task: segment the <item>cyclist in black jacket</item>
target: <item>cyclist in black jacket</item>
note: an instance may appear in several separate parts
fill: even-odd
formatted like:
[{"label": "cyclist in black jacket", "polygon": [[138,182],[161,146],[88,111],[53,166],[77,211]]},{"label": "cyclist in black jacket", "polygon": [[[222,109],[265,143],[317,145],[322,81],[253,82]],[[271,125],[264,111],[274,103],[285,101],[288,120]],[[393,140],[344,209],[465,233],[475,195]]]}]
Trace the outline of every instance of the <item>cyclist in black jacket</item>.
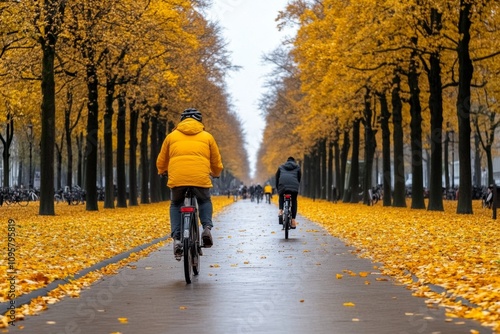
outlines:
[{"label": "cyclist in black jacket", "polygon": [[284,202],[283,194],[291,194],[292,206],[292,217],[291,228],[294,229],[296,228],[296,222],[295,220],[297,212],[297,199],[301,178],[301,173],[300,166],[298,165],[293,157],[289,157],[286,162],[279,167],[276,173],[276,188],[279,195],[279,215],[281,216],[283,212],[283,208]]}]

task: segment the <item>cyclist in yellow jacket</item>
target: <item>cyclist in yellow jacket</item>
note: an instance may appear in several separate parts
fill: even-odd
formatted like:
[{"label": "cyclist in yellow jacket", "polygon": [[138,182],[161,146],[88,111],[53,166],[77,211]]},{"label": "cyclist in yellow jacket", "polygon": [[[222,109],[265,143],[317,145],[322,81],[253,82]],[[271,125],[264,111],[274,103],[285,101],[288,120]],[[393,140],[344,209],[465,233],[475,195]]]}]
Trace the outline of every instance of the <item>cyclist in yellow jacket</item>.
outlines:
[{"label": "cyclist in yellow jacket", "polygon": [[213,185],[210,177],[219,177],[223,167],[222,161],[218,146],[213,136],[205,130],[202,120],[202,115],[198,110],[191,108],[183,111],[180,122],[174,130],[165,138],[156,162],[159,175],[168,175],[167,185],[171,190],[170,220],[171,224],[171,235],[174,240],[174,254],[179,261],[182,254],[182,246],[180,240],[180,222],[181,218],[180,209],[184,201],[185,192],[187,187],[194,187],[194,192],[198,200],[200,221],[203,227],[202,238],[204,246],[208,248],[212,246],[213,242],[210,230],[213,226],[212,219],[213,208],[210,196],[210,189]]},{"label": "cyclist in yellow jacket", "polygon": [[270,204],[271,203],[272,191],[273,191],[272,187],[269,183],[265,183],[267,184],[264,187],[264,193],[266,198],[266,202]]}]

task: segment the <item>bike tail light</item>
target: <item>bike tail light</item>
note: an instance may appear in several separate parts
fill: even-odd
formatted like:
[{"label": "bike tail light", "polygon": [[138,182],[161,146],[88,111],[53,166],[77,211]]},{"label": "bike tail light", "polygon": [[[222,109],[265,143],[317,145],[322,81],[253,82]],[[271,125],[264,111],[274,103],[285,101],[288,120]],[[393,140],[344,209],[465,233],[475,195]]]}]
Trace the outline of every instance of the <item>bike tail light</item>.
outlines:
[{"label": "bike tail light", "polygon": [[290,199],[291,197],[291,195],[289,194],[285,194],[285,199]]},{"label": "bike tail light", "polygon": [[184,213],[193,213],[195,211],[195,207],[193,206],[189,206],[185,207],[181,207],[181,212]]}]

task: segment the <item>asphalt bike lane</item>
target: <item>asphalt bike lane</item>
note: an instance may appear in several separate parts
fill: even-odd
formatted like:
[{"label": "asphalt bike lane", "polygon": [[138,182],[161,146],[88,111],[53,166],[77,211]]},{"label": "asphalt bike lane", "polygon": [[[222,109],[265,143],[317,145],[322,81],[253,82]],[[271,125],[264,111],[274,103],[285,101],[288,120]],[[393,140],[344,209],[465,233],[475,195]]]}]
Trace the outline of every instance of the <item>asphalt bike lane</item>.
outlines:
[{"label": "asphalt bike lane", "polygon": [[215,217],[213,231],[214,247],[203,250],[200,273],[189,286],[184,281],[183,262],[175,261],[171,243],[146,257],[121,269],[117,275],[105,277],[81,293],[80,298],[66,298],[36,316],[30,316],[9,329],[9,333],[71,334],[84,333],[108,334],[113,333],[131,334],[142,333],[338,333],[470,333],[472,329],[482,333],[493,333],[475,321],[446,317],[443,308],[429,307],[423,298],[413,297],[408,289],[380,273],[377,264],[355,256],[353,249],[312,222],[298,215],[298,228],[290,231],[289,239],[285,240],[284,232],[278,223],[277,208],[274,204],[258,203],[240,199]]}]

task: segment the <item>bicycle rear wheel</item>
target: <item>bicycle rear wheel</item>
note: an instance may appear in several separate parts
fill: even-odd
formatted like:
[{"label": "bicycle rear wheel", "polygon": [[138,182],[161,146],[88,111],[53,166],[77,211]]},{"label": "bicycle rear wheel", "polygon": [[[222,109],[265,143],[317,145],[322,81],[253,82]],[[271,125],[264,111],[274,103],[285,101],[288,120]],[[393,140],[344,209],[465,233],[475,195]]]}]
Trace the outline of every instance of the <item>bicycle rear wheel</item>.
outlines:
[{"label": "bicycle rear wheel", "polygon": [[192,263],[193,273],[195,276],[199,274],[200,268],[200,235],[199,226],[197,222],[197,217],[195,217],[195,221],[192,222],[193,230],[194,230],[192,234],[193,238],[192,249]]},{"label": "bicycle rear wheel", "polygon": [[184,267],[185,279],[187,284],[190,284],[192,279],[192,252],[190,238],[185,238],[184,241],[183,245],[184,255]]},{"label": "bicycle rear wheel", "polygon": [[284,221],[283,221],[285,233],[285,239],[287,239],[289,238],[290,222],[290,216],[288,210],[286,210],[284,214]]},{"label": "bicycle rear wheel", "polygon": [[192,247],[192,265],[193,273],[196,277],[199,273],[200,269],[200,258],[198,250],[198,244],[194,244]]}]

